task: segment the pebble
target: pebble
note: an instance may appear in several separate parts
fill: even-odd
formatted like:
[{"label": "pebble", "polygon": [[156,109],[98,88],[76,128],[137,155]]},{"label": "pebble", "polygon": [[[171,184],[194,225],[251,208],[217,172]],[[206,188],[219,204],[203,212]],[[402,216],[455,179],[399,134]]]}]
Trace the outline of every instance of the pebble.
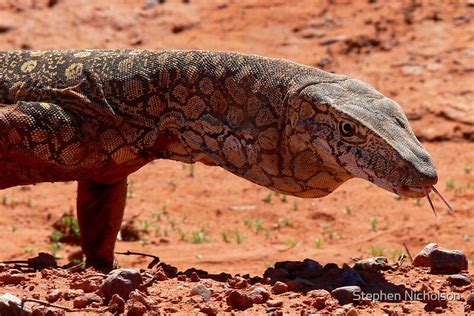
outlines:
[{"label": "pebble", "polygon": [[190,293],[192,297],[193,296],[198,295],[202,297],[204,300],[205,301],[209,301],[209,300],[211,296],[211,292],[208,288],[201,284],[198,284],[198,285],[192,288]]},{"label": "pebble", "polygon": [[214,316],[218,314],[218,309],[213,305],[209,303],[206,304],[200,307],[200,312],[204,313],[205,314],[210,316]]},{"label": "pebble", "polygon": [[343,305],[348,304],[353,302],[357,299],[356,295],[360,295],[361,293],[361,288],[358,286],[343,286],[345,287],[340,287],[335,289],[331,291],[331,295],[337,299],[339,303],[339,304]]},{"label": "pebble", "polygon": [[84,296],[78,296],[80,297],[76,297],[73,301],[73,307],[76,308],[83,308],[87,306],[88,305],[88,301],[86,297]]},{"label": "pebble", "polygon": [[103,282],[100,288],[105,297],[108,298],[112,297],[115,294],[117,294],[126,300],[129,296],[131,292],[139,287],[142,283],[142,277],[137,269],[117,269],[110,272],[107,277]]},{"label": "pebble", "polygon": [[374,257],[372,258],[364,259],[356,261],[353,267],[353,269],[358,270],[384,270],[390,268],[387,257]]},{"label": "pebble", "polygon": [[8,272],[6,273],[0,273],[0,282],[4,283],[5,284],[12,284],[17,285],[24,281],[26,281],[30,279],[26,276],[22,274],[13,274]]},{"label": "pebble", "polygon": [[127,316],[140,316],[144,315],[147,311],[147,309],[145,305],[138,301],[134,300],[133,300],[128,304],[127,305]]},{"label": "pebble", "polygon": [[273,285],[272,289],[273,293],[278,294],[284,293],[288,291],[288,285],[286,283],[279,281],[278,281]]},{"label": "pebble", "polygon": [[322,289],[317,289],[309,292],[307,294],[309,298],[307,301],[310,304],[307,304],[319,310],[322,309],[326,306],[326,301],[331,298],[331,294],[327,291]]},{"label": "pebble", "polygon": [[472,307],[470,308],[473,308],[474,310],[474,292],[473,292],[471,293],[470,293],[466,299],[466,303]]},{"label": "pebble", "polygon": [[109,305],[109,310],[111,313],[115,313],[120,314],[124,312],[125,307],[125,303],[124,299],[117,294],[113,294],[109,302],[108,307]]},{"label": "pebble", "polygon": [[199,282],[200,280],[200,278],[198,274],[194,271],[191,273],[190,280],[192,282]]},{"label": "pebble", "polygon": [[32,315],[32,311],[30,307],[22,303],[21,299],[9,293],[6,293],[0,296],[0,315]]},{"label": "pebble", "polygon": [[457,273],[463,270],[467,270],[468,264],[467,259],[465,255],[462,251],[458,250],[450,250],[440,247],[434,243],[430,243],[423,249],[417,255],[414,259],[413,264],[415,266],[421,266],[430,267],[432,273],[444,272],[453,273]]},{"label": "pebble", "polygon": [[270,307],[281,307],[283,306],[283,302],[282,300],[272,299],[273,300],[268,300],[266,303],[267,306]]},{"label": "pebble", "polygon": [[270,297],[270,294],[265,288],[261,287],[257,287],[251,291],[249,295],[253,302],[253,303],[257,304],[261,304],[266,302]]},{"label": "pebble", "polygon": [[78,280],[72,283],[70,286],[71,289],[82,289],[85,293],[94,292],[99,288],[99,287],[98,283],[94,280],[88,279],[84,279],[82,280]]},{"label": "pebble", "polygon": [[248,285],[248,281],[245,279],[241,277],[236,277],[228,280],[228,284],[233,288],[238,289],[242,289],[247,287]]},{"label": "pebble", "polygon": [[346,313],[345,316],[358,316],[359,314],[359,312],[354,307],[350,308]]},{"label": "pebble", "polygon": [[61,293],[59,290],[52,290],[46,294],[46,299],[49,303],[53,303],[57,301],[60,297]]},{"label": "pebble", "polygon": [[180,281],[186,281],[187,279],[186,275],[182,274],[181,274],[177,276],[177,280]]},{"label": "pebble", "polygon": [[416,267],[420,266],[424,267],[428,267],[430,266],[428,257],[432,250],[433,250],[439,247],[436,243],[430,243],[424,247],[415,257],[412,264]]},{"label": "pebble", "polygon": [[236,290],[233,290],[228,293],[226,300],[227,304],[233,309],[235,309],[244,310],[253,306],[253,302],[251,298],[247,295]]},{"label": "pebble", "polygon": [[456,274],[448,276],[447,281],[451,284],[457,286],[465,286],[470,284],[471,283],[471,279],[468,277],[464,275],[459,274]]}]

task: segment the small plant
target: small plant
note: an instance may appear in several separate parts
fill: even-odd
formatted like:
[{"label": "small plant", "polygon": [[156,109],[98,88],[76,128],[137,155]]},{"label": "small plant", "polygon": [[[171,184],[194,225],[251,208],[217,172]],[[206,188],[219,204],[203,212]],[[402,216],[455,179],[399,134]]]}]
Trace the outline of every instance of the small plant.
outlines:
[{"label": "small plant", "polygon": [[451,178],[447,180],[446,183],[446,188],[451,189],[455,189],[456,187],[456,183],[455,179]]},{"label": "small plant", "polygon": [[290,227],[292,226],[289,219],[285,217],[280,217],[276,220],[278,221],[273,225],[273,228],[278,230],[279,229],[283,227]]},{"label": "small plant", "polygon": [[344,209],[344,213],[347,215],[351,215],[352,213],[352,207],[350,205],[346,205]]},{"label": "small plant", "polygon": [[192,242],[196,244],[209,243],[210,241],[210,239],[207,233],[202,228],[201,230],[192,232]]},{"label": "small plant", "polygon": [[190,171],[189,176],[191,177],[195,177],[195,164],[191,164],[190,167]]},{"label": "small plant", "polygon": [[54,230],[51,235],[50,237],[51,243],[52,241],[51,249],[53,256],[56,257],[58,251],[62,249],[62,244],[61,246],[60,241],[63,237],[63,233],[57,230]]},{"label": "small plant", "polygon": [[395,194],[394,199],[398,201],[401,200],[401,196],[400,195],[396,195]]},{"label": "small plant", "polygon": [[291,239],[287,239],[285,242],[285,244],[291,248],[295,248],[298,244],[295,240]]},{"label": "small plant", "polygon": [[175,180],[173,179],[169,179],[171,180],[168,180],[167,184],[173,188],[174,190],[177,186],[177,184]]},{"label": "small plant", "polygon": [[257,234],[264,230],[263,223],[258,217],[255,221],[255,231]]},{"label": "small plant", "polygon": [[298,209],[298,201],[297,200],[293,200],[293,211],[297,211]]},{"label": "small plant", "polygon": [[288,203],[288,196],[284,194],[280,196],[280,199],[281,201],[286,203],[287,201]]},{"label": "small plant", "polygon": [[416,198],[415,202],[415,206],[419,206],[417,207],[421,206],[421,199],[420,198]]},{"label": "small plant", "polygon": [[316,238],[314,244],[314,245],[316,249],[320,249],[322,245],[322,239],[320,238]]},{"label": "small plant", "polygon": [[371,231],[375,232],[376,230],[377,232],[377,225],[379,224],[379,220],[376,218],[374,217],[369,219],[369,223],[371,228]]},{"label": "small plant", "polygon": [[175,231],[177,226],[176,223],[177,222],[173,219],[174,220],[169,220],[169,223],[172,230]]},{"label": "small plant", "polygon": [[334,230],[331,229],[329,224],[324,224],[326,223],[320,225],[323,229],[323,235],[327,236],[329,240],[333,240],[335,235],[335,234]]},{"label": "small plant", "polygon": [[141,222],[142,229],[144,232],[148,232],[151,226],[151,223],[149,221],[145,220]]},{"label": "small plant", "polygon": [[242,244],[244,241],[244,236],[239,232],[241,231],[235,231],[234,233],[234,237],[236,241],[237,244]]},{"label": "small plant", "polygon": [[180,240],[185,241],[187,240],[187,233],[181,229],[179,228],[177,231],[180,237]]},{"label": "small plant", "polygon": [[263,200],[263,202],[268,203],[270,204],[272,201],[273,197],[273,193],[271,192],[269,192]]},{"label": "small plant", "polygon": [[384,252],[384,249],[380,247],[376,246],[371,246],[370,248],[370,252],[372,256],[377,257],[383,256]]},{"label": "small plant", "polygon": [[221,232],[221,236],[223,241],[226,243],[230,243],[230,234],[231,236],[230,232],[226,231],[222,231],[224,232]]},{"label": "small plant", "polygon": [[13,233],[17,231],[17,226],[16,225],[12,225],[11,228],[11,230]]},{"label": "small plant", "polygon": [[33,247],[31,246],[27,246],[23,248],[22,251],[23,254],[28,254],[36,252],[36,249]]},{"label": "small plant", "polygon": [[2,205],[7,206],[8,206],[8,196],[5,194],[3,194],[2,199]]},{"label": "small plant", "polygon": [[253,220],[250,218],[245,218],[244,221],[244,225],[248,227],[251,227],[252,225]]},{"label": "small plant", "polygon": [[127,188],[127,192],[126,197],[131,199],[132,198],[135,196],[135,180],[131,179],[128,183]]}]

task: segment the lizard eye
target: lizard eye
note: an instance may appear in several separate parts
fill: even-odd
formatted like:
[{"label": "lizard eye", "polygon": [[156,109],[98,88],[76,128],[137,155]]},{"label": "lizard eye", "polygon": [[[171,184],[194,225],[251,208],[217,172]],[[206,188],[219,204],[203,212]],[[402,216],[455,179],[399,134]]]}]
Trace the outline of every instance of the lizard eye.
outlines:
[{"label": "lizard eye", "polygon": [[352,123],[345,121],[341,121],[339,124],[339,133],[344,137],[350,137],[354,135],[355,135],[356,129],[355,125]]}]

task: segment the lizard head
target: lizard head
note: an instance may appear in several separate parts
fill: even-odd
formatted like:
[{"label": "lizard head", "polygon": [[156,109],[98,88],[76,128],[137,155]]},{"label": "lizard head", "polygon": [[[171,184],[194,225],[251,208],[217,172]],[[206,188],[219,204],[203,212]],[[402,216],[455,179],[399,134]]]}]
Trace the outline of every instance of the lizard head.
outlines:
[{"label": "lizard head", "polygon": [[427,189],[437,183],[437,174],[432,158],[416,138],[402,109],[397,103],[386,97],[364,82],[354,79],[344,78],[328,82],[306,83],[299,88],[292,103],[289,119],[292,127],[292,134],[298,135],[298,141],[307,145],[330,172],[340,174],[346,173],[346,177],[339,177],[343,180],[352,177],[363,178],[388,191],[407,197],[424,197]]}]

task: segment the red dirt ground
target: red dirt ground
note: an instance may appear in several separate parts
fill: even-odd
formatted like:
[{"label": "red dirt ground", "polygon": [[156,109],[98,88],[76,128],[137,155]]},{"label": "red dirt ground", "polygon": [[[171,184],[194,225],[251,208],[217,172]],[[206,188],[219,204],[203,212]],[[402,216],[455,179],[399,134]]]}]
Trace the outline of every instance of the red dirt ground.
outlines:
[{"label": "red dirt ground", "polygon": [[[367,258],[383,254],[393,263],[408,248],[413,255],[430,241],[447,248],[463,250],[469,260],[469,271],[473,279],[474,254],[474,1],[314,1],[242,0],[188,1],[168,0],[156,5],[151,1],[125,0],[118,1],[56,0],[0,0],[0,49],[144,48],[149,49],[195,49],[230,50],[284,58],[359,78],[368,82],[403,106],[417,135],[431,154],[437,166],[440,181],[437,186],[456,209],[455,216],[449,215],[441,201],[434,197],[439,217],[433,216],[426,200],[403,200],[362,180],[350,180],[326,198],[309,200],[280,196],[220,169],[197,164],[194,168],[172,161],[155,161],[129,177],[129,195],[125,218],[139,228],[139,241],[117,241],[117,251],[139,251],[159,255],[162,261],[183,271],[190,268],[202,269],[213,274],[225,273],[262,276],[265,270],[276,262],[311,258],[322,263],[350,263],[352,258]],[[52,225],[63,213],[75,209],[75,183],[57,183],[7,189],[1,192],[0,219],[1,260],[30,258],[39,251],[52,252]],[[157,298],[161,311],[197,312],[203,303],[190,300],[188,292],[194,283],[172,279],[153,284],[147,296],[152,300]],[[73,274],[61,277],[54,274],[42,282],[40,272],[20,286],[0,286],[0,292],[43,298],[50,287],[68,290]],[[387,281],[414,289],[424,283],[436,290],[445,285],[446,275],[435,275],[407,266],[406,270],[383,274]],[[404,301],[355,306],[356,310],[378,314],[394,312],[424,312],[425,303]],[[297,291],[271,296],[283,300],[283,307],[275,310],[291,314],[311,310],[303,302],[306,296]],[[225,301],[226,282],[207,279],[202,281],[215,291],[211,301],[219,312],[227,308]],[[135,256],[117,256],[122,267],[146,268],[149,259]],[[80,247],[62,244],[56,250],[62,265]],[[353,305],[329,304],[323,312],[347,312]],[[441,311],[461,313],[465,303],[457,300]],[[265,313],[265,305],[255,305],[246,312]],[[472,284],[458,292],[465,298],[472,290]],[[58,304],[72,306],[71,301],[59,300]]]}]

